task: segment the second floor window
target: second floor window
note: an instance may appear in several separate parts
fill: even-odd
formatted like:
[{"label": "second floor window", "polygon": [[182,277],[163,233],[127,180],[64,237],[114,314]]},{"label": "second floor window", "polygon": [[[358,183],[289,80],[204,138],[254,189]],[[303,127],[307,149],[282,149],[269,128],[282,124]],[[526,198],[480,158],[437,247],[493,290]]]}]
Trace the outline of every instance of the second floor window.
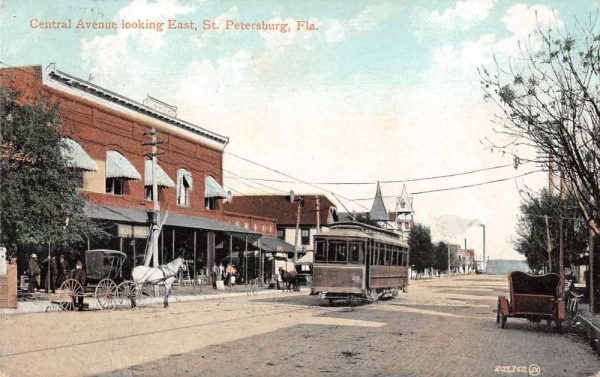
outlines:
[{"label": "second floor window", "polygon": [[116,178],[107,178],[106,181],[106,193],[116,195],[123,195],[124,191],[125,181],[124,179]]},{"label": "second floor window", "polygon": [[[145,186],[145,199],[149,201],[152,201],[153,199],[153,191],[152,186]],[[158,189],[158,198],[159,202],[162,196],[161,193],[162,190],[160,186]]]},{"label": "second floor window", "polygon": [[301,244],[304,245],[309,245],[310,243],[310,231],[308,228],[305,228],[301,229]]},{"label": "second floor window", "polygon": [[177,175],[177,205],[184,207],[190,207],[190,193],[192,190],[193,185],[191,173],[184,169],[179,169]]},{"label": "second floor window", "polygon": [[217,207],[217,198],[213,197],[208,197],[210,198],[205,198],[205,206],[207,210],[215,210]]},{"label": "second floor window", "polygon": [[282,239],[280,240],[285,240],[285,229],[277,229],[277,238]]}]

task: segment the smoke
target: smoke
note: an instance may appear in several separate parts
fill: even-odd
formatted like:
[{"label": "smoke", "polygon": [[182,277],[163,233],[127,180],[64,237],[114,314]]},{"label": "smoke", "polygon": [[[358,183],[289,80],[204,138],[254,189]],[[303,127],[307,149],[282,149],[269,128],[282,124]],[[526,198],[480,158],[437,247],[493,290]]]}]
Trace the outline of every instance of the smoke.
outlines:
[{"label": "smoke", "polygon": [[447,238],[457,239],[462,237],[470,227],[482,225],[480,221],[476,219],[465,219],[455,215],[451,215],[445,214],[434,219],[434,223],[432,232],[442,239],[449,239]]}]

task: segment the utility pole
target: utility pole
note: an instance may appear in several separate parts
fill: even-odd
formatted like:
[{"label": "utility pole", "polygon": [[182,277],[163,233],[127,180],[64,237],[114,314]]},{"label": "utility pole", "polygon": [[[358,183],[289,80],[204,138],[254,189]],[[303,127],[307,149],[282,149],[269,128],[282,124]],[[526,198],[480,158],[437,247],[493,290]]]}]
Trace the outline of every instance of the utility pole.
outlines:
[{"label": "utility pole", "polygon": [[298,248],[299,228],[301,215],[301,211],[302,203],[303,199],[299,198],[295,200],[298,202],[297,213],[296,230],[295,234],[294,253],[294,266],[297,261],[298,259]]},{"label": "utility pole", "polygon": [[552,262],[551,255],[552,247],[550,230],[548,216],[544,214],[545,223],[546,227],[547,245],[548,261],[549,273],[552,272]]},{"label": "utility pole", "polygon": [[[559,204],[560,206],[559,215],[560,213],[559,222],[559,273],[561,280],[563,283],[565,278],[564,273],[564,228],[563,220],[564,214],[564,202],[565,180],[563,171],[561,169],[560,180],[560,184],[559,188],[560,190],[560,200]],[[562,294],[564,288],[564,284],[561,284],[560,289]]]},{"label": "utility pole", "polygon": [[486,262],[485,254],[486,250],[486,234],[485,229],[486,229],[484,224],[480,224],[483,230],[483,259],[484,265]]},{"label": "utility pole", "polygon": [[[151,243],[152,253],[146,253],[144,265],[147,266],[150,264],[150,256],[152,256],[153,267],[158,267],[159,263],[158,247],[159,233],[159,228],[158,224],[160,215],[160,204],[158,198],[158,188],[157,175],[158,157],[160,153],[158,151],[158,145],[162,144],[162,142],[158,140],[157,132],[156,128],[152,128],[152,130],[144,135],[151,137],[151,143],[145,143],[142,145],[151,145],[151,151],[150,156],[152,159],[152,189],[153,209]],[[158,286],[155,286],[155,295],[158,295]]]},{"label": "utility pole", "polygon": [[319,232],[320,232],[321,229],[320,224],[320,200],[319,195],[316,195],[315,197],[316,209],[316,231]]}]

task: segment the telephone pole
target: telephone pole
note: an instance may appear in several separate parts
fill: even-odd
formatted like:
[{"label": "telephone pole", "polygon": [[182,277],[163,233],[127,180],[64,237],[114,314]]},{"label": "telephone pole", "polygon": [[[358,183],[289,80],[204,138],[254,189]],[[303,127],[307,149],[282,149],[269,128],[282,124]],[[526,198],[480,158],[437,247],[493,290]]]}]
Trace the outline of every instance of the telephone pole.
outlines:
[{"label": "telephone pole", "polygon": [[316,231],[319,232],[320,232],[320,200],[319,195],[316,195],[315,197],[316,209]]},{"label": "telephone pole", "polygon": [[160,205],[158,195],[157,169],[158,163],[158,156],[163,153],[158,153],[158,146],[164,142],[158,140],[158,131],[153,127],[150,132],[144,134],[151,137],[151,142],[142,144],[151,146],[151,152],[149,155],[152,160],[152,195],[153,205],[152,228],[150,246],[151,244],[151,252],[146,253],[144,264],[145,266],[149,266],[151,258],[154,268],[159,265],[158,245],[159,235],[159,228],[158,224],[160,215]]},{"label": "telephone pole", "polygon": [[297,211],[296,230],[295,234],[294,253],[294,264],[297,262],[298,258],[298,247],[299,229],[301,214],[301,210],[303,199],[300,198],[296,199],[296,200],[298,204]]}]

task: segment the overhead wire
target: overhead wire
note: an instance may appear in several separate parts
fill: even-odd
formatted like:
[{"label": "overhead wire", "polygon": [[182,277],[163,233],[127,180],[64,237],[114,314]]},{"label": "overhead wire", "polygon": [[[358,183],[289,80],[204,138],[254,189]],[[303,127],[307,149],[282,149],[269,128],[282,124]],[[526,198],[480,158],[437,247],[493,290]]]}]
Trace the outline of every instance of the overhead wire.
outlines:
[{"label": "overhead wire", "polygon": [[[400,183],[413,182],[437,179],[453,177],[471,174],[513,166],[513,164],[503,164],[494,166],[455,173],[440,175],[417,178],[413,178],[396,180],[382,180],[378,183],[385,184]],[[310,182],[310,184],[327,185],[369,185],[376,184],[378,181],[359,181],[357,182]],[[260,181],[295,184],[299,182],[295,181],[281,180],[264,178],[244,177],[246,179],[254,181]]]},{"label": "overhead wire", "polygon": [[241,156],[237,155],[233,153],[224,151],[223,153],[242,160],[252,164],[263,168],[277,173],[288,178],[293,179],[301,183],[306,184],[324,192],[330,193],[335,196],[337,201],[344,206],[338,198],[338,196],[348,201],[353,202],[357,205],[365,209],[369,209],[361,204],[351,199],[345,197],[339,194],[337,194],[330,190],[323,188],[311,183],[297,178],[286,173],[284,173],[276,169],[272,168],[260,163],[253,161]]},{"label": "overhead wire", "polygon": [[[418,195],[422,194],[438,192],[455,190],[474,187],[510,180],[536,173],[541,172],[541,170],[535,170],[533,171],[527,172],[519,175],[508,177],[492,180],[465,185],[436,189],[413,192],[409,193],[409,195]],[[373,200],[373,197],[369,198],[358,198],[352,199],[358,201],[362,201]],[[401,195],[389,195],[387,196],[381,196],[384,198],[395,198]]]}]

